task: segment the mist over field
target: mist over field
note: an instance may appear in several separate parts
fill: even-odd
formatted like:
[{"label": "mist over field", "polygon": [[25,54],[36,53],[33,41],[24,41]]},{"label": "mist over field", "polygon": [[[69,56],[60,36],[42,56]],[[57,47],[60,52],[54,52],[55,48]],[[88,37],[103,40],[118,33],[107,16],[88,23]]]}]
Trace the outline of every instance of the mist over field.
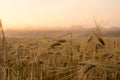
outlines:
[{"label": "mist over field", "polygon": [[[21,30],[7,29],[5,32],[7,37],[54,37],[68,33],[72,33],[73,35],[73,37],[77,37],[86,36],[91,32],[91,30],[81,25],[77,25],[79,26],[74,26],[67,28],[63,28],[65,27],[54,29],[55,28],[51,29],[47,29],[46,27],[46,30],[37,29],[35,30],[36,29],[31,30],[33,29],[29,30],[30,29],[27,30],[23,30],[25,29]],[[105,28],[102,30],[103,36],[112,37],[120,37],[120,27],[112,27],[110,28]]]}]

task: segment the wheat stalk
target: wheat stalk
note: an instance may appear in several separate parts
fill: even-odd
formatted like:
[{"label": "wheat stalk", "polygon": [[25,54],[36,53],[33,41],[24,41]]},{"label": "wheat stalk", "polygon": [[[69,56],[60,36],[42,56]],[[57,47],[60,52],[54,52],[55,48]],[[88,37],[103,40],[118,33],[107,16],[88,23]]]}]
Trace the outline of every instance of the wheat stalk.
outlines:
[{"label": "wheat stalk", "polygon": [[0,20],[0,27],[1,37],[4,42],[5,40],[5,36],[4,31],[2,25],[2,20]]}]

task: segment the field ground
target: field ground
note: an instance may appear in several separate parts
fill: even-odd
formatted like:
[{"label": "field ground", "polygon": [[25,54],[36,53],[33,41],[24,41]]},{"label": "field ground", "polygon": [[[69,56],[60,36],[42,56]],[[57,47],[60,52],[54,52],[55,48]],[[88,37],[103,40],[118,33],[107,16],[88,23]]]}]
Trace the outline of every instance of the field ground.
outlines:
[{"label": "field ground", "polygon": [[[61,38],[49,38],[45,37],[47,38],[8,38],[4,41],[1,40],[0,45],[0,80],[120,80],[120,38],[114,38],[116,37],[110,38],[105,38],[99,39],[98,40],[94,39],[88,42],[88,38]],[[102,40],[103,41],[105,42],[103,44]]]}]

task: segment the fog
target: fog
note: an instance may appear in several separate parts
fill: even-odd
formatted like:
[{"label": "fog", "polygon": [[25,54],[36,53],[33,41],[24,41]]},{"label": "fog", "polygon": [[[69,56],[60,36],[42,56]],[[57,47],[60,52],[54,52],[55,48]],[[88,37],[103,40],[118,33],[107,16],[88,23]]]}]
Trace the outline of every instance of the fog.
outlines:
[{"label": "fog", "polygon": [[[86,27],[85,27],[81,25],[74,25],[70,27],[65,28],[67,27],[63,28],[65,27],[54,28],[44,29],[32,29],[34,30],[30,29],[20,29],[22,30],[18,29],[9,29],[5,30],[5,33],[7,37],[54,37],[62,35],[68,33],[72,33],[73,35],[73,37],[77,37],[86,36],[92,31]],[[120,27],[116,26],[118,27],[104,28],[102,31],[103,35],[106,36],[119,37],[120,35]]]}]

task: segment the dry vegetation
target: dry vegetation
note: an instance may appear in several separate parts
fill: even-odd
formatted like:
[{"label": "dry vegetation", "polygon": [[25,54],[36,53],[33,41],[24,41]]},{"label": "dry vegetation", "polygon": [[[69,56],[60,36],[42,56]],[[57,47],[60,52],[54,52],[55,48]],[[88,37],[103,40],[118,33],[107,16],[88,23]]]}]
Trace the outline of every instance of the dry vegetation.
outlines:
[{"label": "dry vegetation", "polygon": [[5,38],[4,34],[3,29],[1,29],[2,33],[1,32],[2,36],[0,39],[0,80],[120,80],[120,39],[118,38],[106,38],[102,37],[100,27],[96,26],[95,28],[91,30],[91,36],[87,39],[88,38],[83,38],[73,39],[71,34],[70,33],[56,38],[18,38]]}]

